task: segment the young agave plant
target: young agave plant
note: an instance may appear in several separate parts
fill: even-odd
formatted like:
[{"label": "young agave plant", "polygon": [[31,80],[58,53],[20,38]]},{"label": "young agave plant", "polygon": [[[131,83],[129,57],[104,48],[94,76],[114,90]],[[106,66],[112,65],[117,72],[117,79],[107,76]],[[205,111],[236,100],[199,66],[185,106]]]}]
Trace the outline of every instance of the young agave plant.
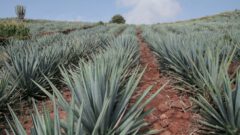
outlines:
[{"label": "young agave plant", "polygon": [[11,46],[8,48],[9,62],[6,62],[6,66],[9,72],[11,77],[14,79],[19,79],[19,83],[17,87],[20,89],[24,90],[25,94],[24,93],[25,96],[42,97],[42,91],[31,81],[33,80],[38,83],[45,87],[49,86],[47,82],[44,78],[42,74],[45,74],[49,79],[53,80],[54,77],[58,70],[58,65],[61,64],[63,58],[61,57],[62,55],[61,51],[60,51],[55,47],[50,47],[40,50],[40,48],[34,45],[30,45],[28,44],[23,46],[21,47],[23,48],[18,48],[15,46]]},{"label": "young agave plant", "polygon": [[238,73],[236,77],[236,86],[233,86],[234,84],[230,77],[222,72],[222,76],[223,82],[222,86],[220,87],[213,83],[213,81],[207,82],[206,83],[210,93],[211,102],[207,100],[204,96],[200,95],[199,95],[197,99],[193,99],[202,109],[202,116],[204,119],[204,121],[200,121],[202,124],[211,129],[215,130],[214,134],[240,135],[240,74]]},{"label": "young agave plant", "polygon": [[38,95],[39,91],[38,92],[37,88],[33,82],[31,82],[31,79],[34,80],[42,85],[46,85],[44,78],[45,77],[42,77],[40,69],[39,71],[40,59],[40,54],[34,46],[27,46],[23,48],[21,49],[23,50],[18,49],[17,48],[18,52],[16,52],[16,49],[10,48],[8,52],[8,53],[10,57],[10,62],[6,62],[6,65],[9,72],[12,78],[15,79],[19,77],[19,83],[18,88],[19,88],[26,91],[25,95],[32,95],[30,96]]}]

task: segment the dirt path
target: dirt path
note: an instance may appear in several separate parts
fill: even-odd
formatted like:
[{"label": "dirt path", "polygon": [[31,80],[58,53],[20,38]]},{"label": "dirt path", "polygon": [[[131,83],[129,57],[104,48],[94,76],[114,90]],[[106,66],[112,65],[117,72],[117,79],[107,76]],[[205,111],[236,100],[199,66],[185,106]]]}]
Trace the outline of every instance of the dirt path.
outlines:
[{"label": "dirt path", "polygon": [[151,123],[150,128],[153,129],[161,130],[160,135],[194,135],[197,130],[196,126],[193,121],[194,117],[192,113],[187,111],[192,105],[188,96],[180,95],[173,87],[174,80],[167,76],[159,72],[159,66],[157,60],[153,54],[150,50],[148,46],[144,41],[141,35],[141,32],[138,28],[137,33],[138,40],[140,47],[140,52],[141,50],[140,59],[142,66],[147,66],[147,68],[140,83],[139,89],[136,95],[140,95],[145,89],[151,85],[155,85],[150,95],[152,94],[164,84],[168,81],[170,81],[169,83],[152,102],[148,105],[146,109],[155,108],[155,111],[146,118],[147,122]]}]

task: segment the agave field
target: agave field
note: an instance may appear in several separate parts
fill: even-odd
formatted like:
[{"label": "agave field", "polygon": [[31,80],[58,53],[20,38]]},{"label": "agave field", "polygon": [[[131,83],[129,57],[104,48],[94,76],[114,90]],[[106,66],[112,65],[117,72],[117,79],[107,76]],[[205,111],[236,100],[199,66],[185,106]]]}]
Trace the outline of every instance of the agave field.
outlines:
[{"label": "agave field", "polygon": [[[240,135],[240,73],[238,72],[240,63],[240,10],[202,18],[181,22],[150,25],[105,24],[48,21],[26,20],[25,25],[29,30],[29,37],[25,39],[8,38],[4,46],[0,46],[0,134],[31,135],[131,135],[163,134],[182,135],[221,134]],[[189,105],[184,108],[173,104],[181,102],[184,97],[184,103]],[[172,104],[167,106],[160,106],[167,101]],[[180,124],[185,121],[189,126]],[[9,20],[0,20],[5,22]]]},{"label": "agave field", "polygon": [[239,12],[227,13],[212,17],[204,18],[197,21],[181,22],[173,24],[163,24],[143,27],[144,32],[143,33],[145,39],[163,67],[165,69],[171,72],[176,76],[181,77],[179,79],[193,86],[189,92],[192,93],[192,99],[200,108],[200,113],[203,118],[198,121],[203,125],[205,130],[208,130],[206,134],[231,134],[233,135],[240,134],[240,121],[239,117],[240,111],[239,75],[238,71],[240,34],[239,33]]}]

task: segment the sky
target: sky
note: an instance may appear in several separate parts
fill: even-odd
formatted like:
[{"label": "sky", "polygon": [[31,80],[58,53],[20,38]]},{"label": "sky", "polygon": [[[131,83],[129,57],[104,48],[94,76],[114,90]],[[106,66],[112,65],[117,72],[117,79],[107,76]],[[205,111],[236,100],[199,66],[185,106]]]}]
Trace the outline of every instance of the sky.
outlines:
[{"label": "sky", "polygon": [[26,6],[26,18],[35,19],[43,19],[56,20],[73,21],[96,22],[101,21],[108,22],[114,14],[120,14],[124,16],[128,24],[149,24],[165,22],[172,22],[182,20],[186,20],[205,16],[209,15],[213,15],[221,12],[234,10],[236,9],[240,9],[240,0],[100,0],[36,0],[0,0],[0,18],[15,17],[15,6],[19,4]]}]

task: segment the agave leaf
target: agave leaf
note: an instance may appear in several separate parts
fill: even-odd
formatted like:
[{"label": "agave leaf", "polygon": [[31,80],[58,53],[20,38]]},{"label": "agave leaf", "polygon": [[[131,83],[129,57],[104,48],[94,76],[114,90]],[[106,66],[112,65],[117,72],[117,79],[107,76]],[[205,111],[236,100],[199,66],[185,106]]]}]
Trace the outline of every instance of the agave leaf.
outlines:
[{"label": "agave leaf", "polygon": [[14,134],[27,135],[27,134],[24,129],[17,117],[16,115],[10,106],[8,106],[10,112],[13,118],[14,122],[14,125],[17,127],[13,127],[11,123],[10,125],[10,121],[7,119],[8,122],[10,127],[11,127],[11,131],[12,130]]}]

